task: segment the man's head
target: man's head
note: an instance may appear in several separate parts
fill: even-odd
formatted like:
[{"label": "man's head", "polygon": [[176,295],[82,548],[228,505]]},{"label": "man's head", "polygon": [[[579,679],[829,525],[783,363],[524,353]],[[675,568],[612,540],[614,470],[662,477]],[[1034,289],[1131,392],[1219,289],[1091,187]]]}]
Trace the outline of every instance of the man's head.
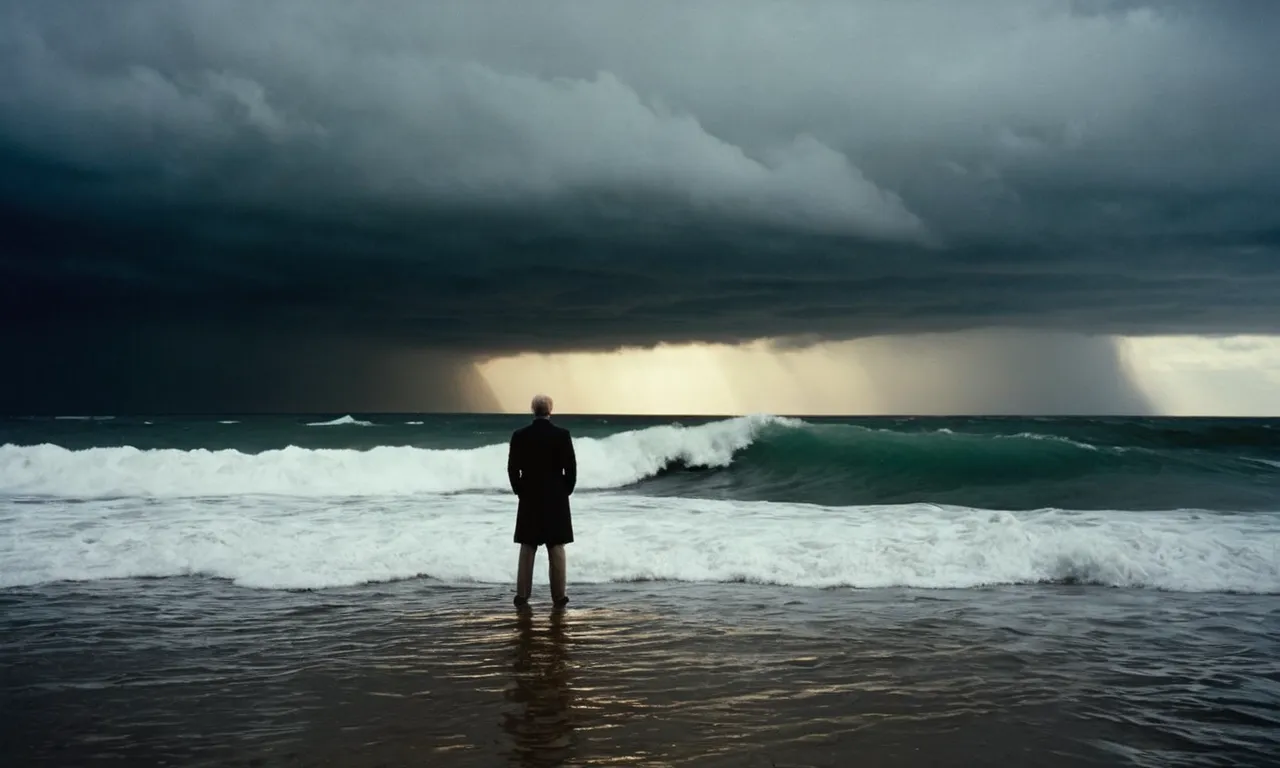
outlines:
[{"label": "man's head", "polygon": [[531,404],[531,408],[533,415],[537,418],[548,418],[551,414],[553,406],[552,398],[543,394],[538,394],[533,397]]}]

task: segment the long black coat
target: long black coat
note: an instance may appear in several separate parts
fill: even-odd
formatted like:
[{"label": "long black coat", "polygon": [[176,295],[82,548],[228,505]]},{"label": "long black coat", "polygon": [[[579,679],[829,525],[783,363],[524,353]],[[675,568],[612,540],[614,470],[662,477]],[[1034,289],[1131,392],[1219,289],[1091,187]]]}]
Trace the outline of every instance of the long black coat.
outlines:
[{"label": "long black coat", "polygon": [[573,534],[569,498],[576,484],[576,457],[569,431],[552,423],[547,419],[535,419],[531,424],[514,432],[510,442],[507,471],[512,489],[519,499],[514,541],[521,544],[540,545],[566,544],[573,541]]}]

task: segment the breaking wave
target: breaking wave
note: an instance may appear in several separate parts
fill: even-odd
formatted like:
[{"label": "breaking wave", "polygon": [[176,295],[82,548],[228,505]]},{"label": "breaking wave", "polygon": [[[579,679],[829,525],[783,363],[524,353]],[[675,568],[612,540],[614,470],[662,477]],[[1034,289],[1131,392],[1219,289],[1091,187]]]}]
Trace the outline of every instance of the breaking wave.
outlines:
[{"label": "breaking wave", "polygon": [[[502,443],[473,449],[428,449],[385,445],[367,450],[286,448],[250,454],[231,449],[217,451],[110,447],[73,450],[50,444],[34,446],[0,445],[0,494],[82,498],[124,496],[191,497],[269,494],[308,496],[360,496],[495,490],[508,489],[505,467],[507,446]],[[660,426],[593,439],[581,438],[574,440],[579,464],[579,487],[586,489],[616,489],[654,476],[670,466],[725,467],[768,426],[792,427],[801,423],[770,417],[746,417],[692,427]]]},{"label": "breaking wave", "polygon": [[[623,489],[654,496],[723,498],[840,505],[930,502],[994,509],[1075,508],[1167,509],[1182,508],[1280,510],[1280,462],[1254,434],[1233,430],[1223,448],[1212,449],[1203,438],[1192,448],[1184,431],[1171,432],[1171,446],[1145,434],[1129,445],[1077,436],[1019,431],[996,435],[950,430],[898,431],[846,424],[813,423],[770,416],[750,416],[690,426],[662,425],[599,437],[575,437],[581,490]],[[114,447],[71,450],[55,445],[0,445],[0,494],[78,498],[131,496],[187,497],[256,495],[349,497],[507,490],[505,442],[480,447],[451,449],[385,445],[365,449],[288,447],[263,451]],[[347,416],[323,425],[369,425]]]},{"label": "breaking wave", "polygon": [[349,415],[346,415],[329,421],[315,422],[310,422],[305,426],[361,426],[363,427],[374,426],[373,422],[364,420],[359,420]]}]

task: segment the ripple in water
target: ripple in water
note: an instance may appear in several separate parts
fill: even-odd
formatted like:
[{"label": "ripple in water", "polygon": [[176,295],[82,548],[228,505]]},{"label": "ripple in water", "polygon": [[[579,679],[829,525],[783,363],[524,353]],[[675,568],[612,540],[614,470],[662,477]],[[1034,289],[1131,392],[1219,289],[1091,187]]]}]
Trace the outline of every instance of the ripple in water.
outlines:
[{"label": "ripple in water", "polygon": [[1280,751],[1280,609],[1267,597],[1178,595],[1079,587],[1027,587],[938,593],[907,590],[824,591],[739,585],[637,584],[578,588],[570,611],[514,613],[505,587],[444,587],[419,580],[319,592],[258,592],[211,579],[179,578],[10,589],[0,593],[2,653],[7,663],[4,738],[13,765],[172,764],[195,765],[525,765],[888,766],[1263,765]]}]

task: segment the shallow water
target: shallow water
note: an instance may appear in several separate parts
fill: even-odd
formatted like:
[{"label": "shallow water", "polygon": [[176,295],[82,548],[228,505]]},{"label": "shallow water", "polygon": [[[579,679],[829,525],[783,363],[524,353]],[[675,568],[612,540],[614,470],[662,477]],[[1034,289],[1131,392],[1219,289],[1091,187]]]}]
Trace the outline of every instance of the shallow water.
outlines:
[{"label": "shallow water", "polygon": [[1200,595],[1068,586],[1028,586],[973,590],[821,590],[761,586],[647,583],[577,587],[569,611],[552,614],[540,587],[531,613],[515,613],[507,586],[444,586],[424,579],[311,592],[252,590],[204,577],[46,584],[0,591],[0,654],[4,670],[3,751],[11,765],[537,765],[745,766],[1274,765],[1280,752],[1280,601],[1271,596]]}]

